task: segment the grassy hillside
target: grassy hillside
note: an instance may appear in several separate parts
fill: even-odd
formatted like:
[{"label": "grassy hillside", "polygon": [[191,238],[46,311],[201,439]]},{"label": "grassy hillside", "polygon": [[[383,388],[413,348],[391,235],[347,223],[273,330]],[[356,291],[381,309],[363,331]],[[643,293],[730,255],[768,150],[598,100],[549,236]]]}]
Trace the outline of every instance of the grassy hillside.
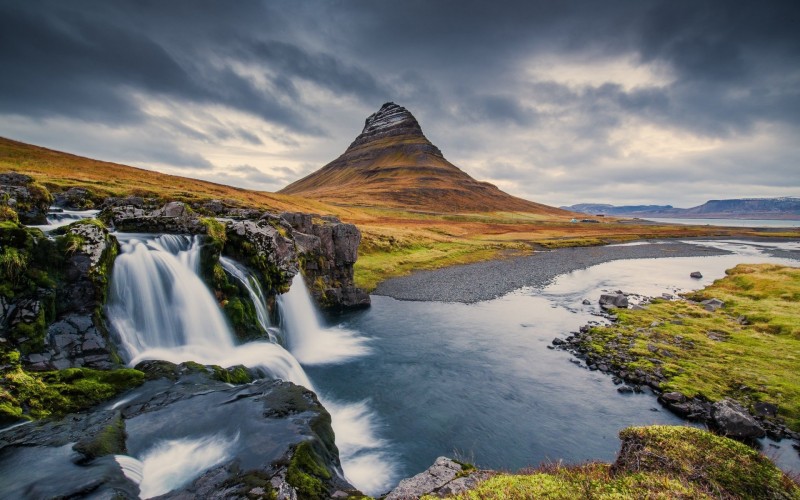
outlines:
[{"label": "grassy hillside", "polygon": [[701,236],[756,236],[763,235],[800,237],[799,229],[766,232],[737,228],[641,224],[609,217],[597,219],[599,224],[570,223],[571,214],[557,210],[511,210],[465,213],[423,210],[415,205],[399,207],[392,201],[355,197],[335,203],[325,203],[299,196],[247,190],[83,157],[0,138],[0,171],[15,171],[29,175],[55,193],[76,186],[89,188],[96,197],[133,195],[152,196],[191,202],[214,199],[275,212],[294,211],[337,215],[344,221],[356,224],[362,230],[363,238],[356,270],[357,285],[370,289],[386,278],[406,274],[416,269],[429,269],[531,252],[537,248],[592,245],[646,238]]}]

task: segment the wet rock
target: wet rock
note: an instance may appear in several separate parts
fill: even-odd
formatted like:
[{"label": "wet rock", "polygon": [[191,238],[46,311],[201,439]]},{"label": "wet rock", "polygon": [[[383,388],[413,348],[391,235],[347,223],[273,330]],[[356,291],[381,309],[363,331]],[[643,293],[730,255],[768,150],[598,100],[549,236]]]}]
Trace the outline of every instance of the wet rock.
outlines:
[{"label": "wet rock", "polygon": [[630,386],[626,385],[623,385],[619,387],[618,386],[617,391],[620,393],[624,393],[622,394],[628,393],[632,393],[634,392],[634,388]]},{"label": "wet rock", "polygon": [[[126,478],[110,453],[140,457],[155,443],[165,439],[214,440],[226,450],[224,461],[176,490],[167,493],[163,498],[257,498],[263,490],[261,497],[304,498],[286,479],[286,470],[299,446],[304,446],[308,455],[326,470],[330,478],[320,478],[324,497],[330,497],[335,491],[354,492],[353,487],[339,477],[340,464],[330,425],[330,417],[312,392],[288,382],[267,380],[232,387],[211,377],[205,370],[189,370],[174,379],[158,377],[108,403],[90,411],[56,420],[27,425],[0,432],[0,469],[11,474],[15,481],[0,481],[0,498],[139,498],[140,492],[138,486]],[[292,407],[287,416],[266,416],[267,411],[278,404]],[[110,435],[115,436],[112,442],[102,439]]]},{"label": "wet rock", "polygon": [[702,279],[703,277],[703,276],[699,271],[695,271],[690,273],[690,277],[696,279]]},{"label": "wet rock", "polygon": [[591,301],[588,299],[584,299],[582,302],[583,305],[591,305]]},{"label": "wet rock", "polygon": [[754,404],[754,408],[756,415],[760,416],[769,417],[773,418],[777,416],[778,408],[775,404],[767,402],[758,402]]},{"label": "wet rock", "polygon": [[725,399],[714,404],[712,410],[712,423],[721,433],[729,437],[738,438],[757,438],[764,437],[766,434],[763,428],[754,417],[749,414],[748,411],[737,402],[731,399]]}]

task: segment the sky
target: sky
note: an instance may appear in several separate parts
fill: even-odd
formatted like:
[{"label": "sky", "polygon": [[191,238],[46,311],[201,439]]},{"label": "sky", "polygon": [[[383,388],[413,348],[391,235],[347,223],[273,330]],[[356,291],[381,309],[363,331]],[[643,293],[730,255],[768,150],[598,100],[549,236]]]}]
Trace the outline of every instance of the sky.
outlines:
[{"label": "sky", "polygon": [[0,0],[0,136],[100,159],[257,190],[275,191],[319,168],[339,156],[362,130],[365,118],[390,100],[407,108],[418,119],[427,137],[459,168],[516,196],[556,206],[582,203],[698,205],[710,199],[800,195],[800,1],[605,0],[431,1],[212,1]]}]

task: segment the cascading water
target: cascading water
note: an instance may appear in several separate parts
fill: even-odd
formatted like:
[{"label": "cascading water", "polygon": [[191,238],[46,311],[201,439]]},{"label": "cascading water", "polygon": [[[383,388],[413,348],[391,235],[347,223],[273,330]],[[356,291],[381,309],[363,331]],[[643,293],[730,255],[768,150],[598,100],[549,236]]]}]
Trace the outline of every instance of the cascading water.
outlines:
[{"label": "cascading water", "polygon": [[247,291],[250,299],[255,309],[256,315],[259,325],[264,332],[268,334],[271,342],[278,342],[270,327],[269,316],[266,305],[266,299],[259,281],[252,274],[249,270],[237,262],[225,257],[220,257],[220,263],[224,270],[242,284]]},{"label": "cascading water", "polygon": [[[384,491],[392,482],[395,468],[394,459],[385,453],[386,443],[376,435],[378,427],[375,413],[371,410],[367,401],[343,403],[319,394],[320,399],[333,417],[332,425],[336,436],[336,441],[345,474],[350,481],[364,491],[375,494]],[[304,365],[322,365],[339,363],[371,353],[366,338],[360,337],[355,332],[339,326],[328,328],[322,326],[302,276],[297,274],[294,278],[289,292],[278,297],[278,304],[289,351]]]},{"label": "cascading water", "polygon": [[287,336],[287,346],[289,350],[302,364],[311,365],[339,363],[346,360],[368,354],[370,350],[366,343],[366,339],[359,336],[354,332],[341,327],[325,328],[321,325],[316,309],[311,301],[309,293],[302,276],[298,275],[294,278],[289,292],[278,297],[278,302]]},{"label": "cascading water", "polygon": [[119,336],[123,349],[132,363],[149,357],[148,352],[153,349],[170,349],[190,345],[203,348],[229,350],[234,346],[229,330],[221,311],[196,272],[200,246],[198,237],[178,235],[162,235],[154,238],[146,239],[139,236],[118,238],[122,243],[122,252],[116,261],[112,275],[108,316],[112,326]]},{"label": "cascading water", "polygon": [[[177,363],[188,361],[227,367],[239,364],[261,368],[274,376],[316,390],[296,358],[275,342],[252,342],[236,346],[232,332],[213,296],[197,274],[200,246],[198,237],[178,235],[135,235],[117,234],[122,251],[115,263],[112,274],[107,315],[131,366],[145,359],[159,359]],[[331,414],[345,474],[350,481],[362,490],[372,493],[383,492],[393,479],[391,462],[379,449],[385,444],[376,436],[374,416],[365,402],[347,404],[329,400],[320,395],[320,399]],[[347,330],[339,328],[327,329],[321,327],[301,278],[296,278],[289,293],[280,300],[284,324],[299,355],[310,364],[339,362],[369,352],[364,340]],[[263,294],[248,277],[244,267],[224,257],[221,263],[228,272],[243,283],[256,307],[262,309],[265,328],[269,326]],[[162,446],[156,442],[153,454],[138,458],[145,464],[140,469],[135,461],[117,458],[129,467],[141,471],[143,485],[153,484],[152,491],[160,492],[177,486],[165,483],[158,477],[152,477],[147,466],[148,460],[160,461]],[[191,454],[168,455],[184,481],[190,481],[210,465],[193,459]]]}]

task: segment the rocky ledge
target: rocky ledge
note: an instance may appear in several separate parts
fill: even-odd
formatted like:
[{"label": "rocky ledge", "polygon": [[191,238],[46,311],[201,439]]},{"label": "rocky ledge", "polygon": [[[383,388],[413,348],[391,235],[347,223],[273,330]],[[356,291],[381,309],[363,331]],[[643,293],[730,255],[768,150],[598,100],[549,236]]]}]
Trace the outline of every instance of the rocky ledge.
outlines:
[{"label": "rocky ledge", "polygon": [[[241,367],[226,370],[189,363],[178,365],[153,360],[136,366],[149,379],[143,385],[89,412],[69,415],[62,419],[33,423],[0,432],[0,470],[14,478],[13,482],[0,481],[0,498],[137,498],[142,497],[227,499],[238,498],[326,498],[358,493],[343,477],[328,414],[311,391],[288,382],[259,379],[259,374]],[[208,470],[201,474],[187,474],[182,483],[176,484],[159,469],[174,467],[173,475],[192,468],[190,463],[183,470],[166,457],[155,467],[146,463],[175,446],[194,447],[196,455],[188,453],[180,459],[211,460],[195,467]]]}]

